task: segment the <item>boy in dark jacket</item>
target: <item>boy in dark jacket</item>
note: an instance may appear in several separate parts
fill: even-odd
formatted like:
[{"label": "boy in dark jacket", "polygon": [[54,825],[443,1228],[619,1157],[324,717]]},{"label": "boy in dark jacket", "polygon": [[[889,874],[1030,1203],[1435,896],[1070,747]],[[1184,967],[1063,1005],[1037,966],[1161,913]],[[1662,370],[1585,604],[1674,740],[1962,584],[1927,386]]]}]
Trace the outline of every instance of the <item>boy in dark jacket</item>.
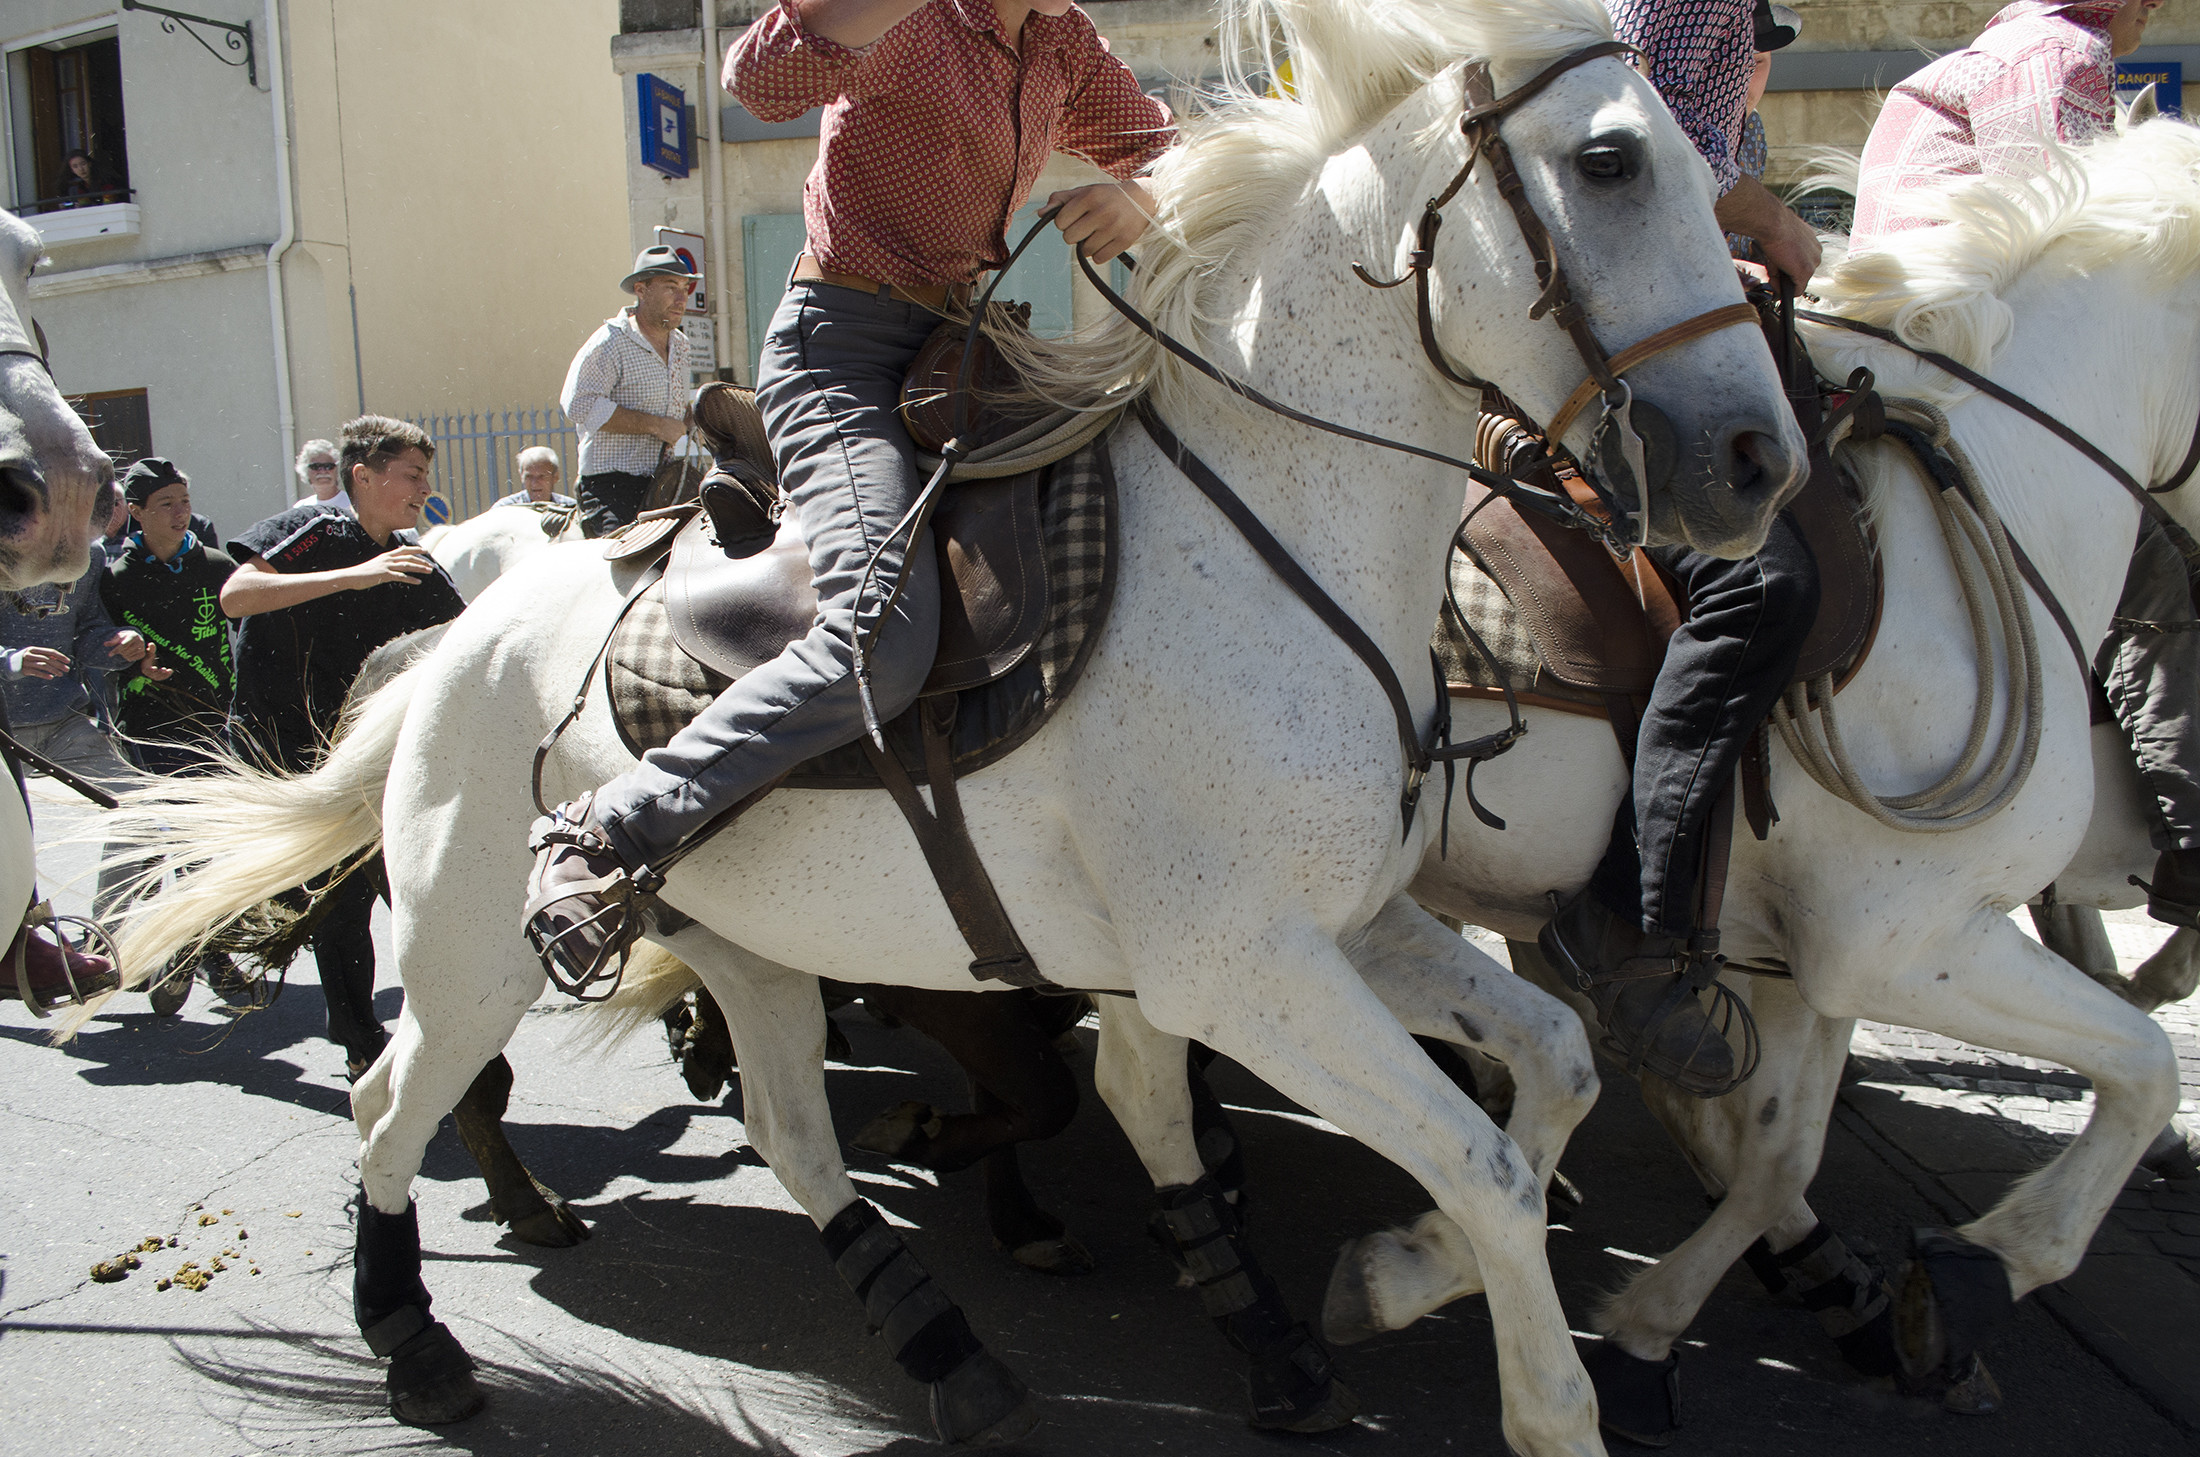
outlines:
[{"label": "boy in dark jacket", "polygon": [[148,457],[133,465],[122,485],[134,528],[105,570],[100,591],[110,617],[154,645],[171,675],[160,681],[134,671],[120,681],[118,720],[136,758],[148,772],[164,775],[186,772],[203,759],[192,745],[219,738],[228,712],[235,674],[229,627],[218,598],[236,563],[225,553],[200,538],[193,526],[188,478],[168,460]]}]

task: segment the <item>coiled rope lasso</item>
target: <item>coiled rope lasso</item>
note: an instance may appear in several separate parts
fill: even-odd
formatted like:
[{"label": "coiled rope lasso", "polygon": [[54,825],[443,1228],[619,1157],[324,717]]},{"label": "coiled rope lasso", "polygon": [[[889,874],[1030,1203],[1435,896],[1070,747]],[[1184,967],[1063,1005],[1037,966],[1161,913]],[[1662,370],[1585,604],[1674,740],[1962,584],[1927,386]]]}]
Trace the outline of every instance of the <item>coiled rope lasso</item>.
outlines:
[{"label": "coiled rope lasso", "polygon": [[[1928,476],[1952,469],[1956,479],[1928,481],[1928,493],[1964,596],[1979,665],[1970,732],[1957,762],[1931,786],[1913,793],[1882,797],[1864,783],[1841,738],[1833,675],[1790,686],[1770,717],[1790,754],[1820,787],[1893,830],[1935,834],[1968,828],[2001,811],[2022,790],[2036,759],[2042,729],[2043,675],[2032,615],[2010,541],[1968,458],[1952,441],[1945,415],[1919,400],[1885,400],[1892,435],[1905,436]],[[2008,704],[1992,757],[1974,780],[1972,776],[1997,706]],[[1997,622],[2008,660],[2006,683],[1998,672],[1993,628]]]}]

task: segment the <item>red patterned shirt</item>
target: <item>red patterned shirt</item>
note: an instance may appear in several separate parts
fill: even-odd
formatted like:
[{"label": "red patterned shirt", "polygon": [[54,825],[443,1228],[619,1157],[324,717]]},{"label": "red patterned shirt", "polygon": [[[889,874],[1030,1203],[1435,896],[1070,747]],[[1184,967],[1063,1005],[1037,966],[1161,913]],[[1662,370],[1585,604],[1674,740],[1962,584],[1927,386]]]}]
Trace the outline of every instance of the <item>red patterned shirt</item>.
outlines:
[{"label": "red patterned shirt", "polygon": [[932,0],[860,52],[803,29],[794,0],[779,0],[778,7],[751,25],[727,56],[724,84],[749,111],[765,121],[785,121],[823,105],[819,157],[803,188],[808,251],[827,269],[909,286],[961,283],[1006,261],[1005,229],[1055,150],[1082,156],[1120,179],[1135,176],[1151,163],[1175,137],[1169,109],[1144,93],[1080,8],[1054,18],[1034,11],[1024,25],[1021,57],[989,0]]},{"label": "red patterned shirt", "polygon": [[2073,144],[2107,133],[2114,122],[2114,66],[2106,26],[2118,7],[2116,0],[2018,0],[1997,13],[1970,48],[1946,55],[1894,87],[1875,122],[1862,156],[1851,249],[1860,252],[1898,231],[1928,225],[1934,220],[1904,212],[1904,195],[1937,188],[1953,176],[2020,175],[2037,169],[2047,159],[2042,137]]}]

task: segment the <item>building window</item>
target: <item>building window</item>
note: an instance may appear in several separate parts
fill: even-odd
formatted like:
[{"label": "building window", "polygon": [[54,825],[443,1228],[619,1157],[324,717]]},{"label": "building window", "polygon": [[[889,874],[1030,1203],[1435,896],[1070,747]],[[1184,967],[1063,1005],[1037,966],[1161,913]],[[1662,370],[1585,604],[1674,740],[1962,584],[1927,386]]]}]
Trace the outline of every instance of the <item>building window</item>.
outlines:
[{"label": "building window", "polygon": [[144,389],[92,393],[70,397],[70,402],[87,424],[97,445],[112,458],[118,475],[137,461],[152,454],[148,394]]},{"label": "building window", "polygon": [[17,212],[38,213],[129,201],[131,197],[118,40],[111,32],[89,39],[79,36],[19,50],[9,56],[11,89],[17,98]]}]

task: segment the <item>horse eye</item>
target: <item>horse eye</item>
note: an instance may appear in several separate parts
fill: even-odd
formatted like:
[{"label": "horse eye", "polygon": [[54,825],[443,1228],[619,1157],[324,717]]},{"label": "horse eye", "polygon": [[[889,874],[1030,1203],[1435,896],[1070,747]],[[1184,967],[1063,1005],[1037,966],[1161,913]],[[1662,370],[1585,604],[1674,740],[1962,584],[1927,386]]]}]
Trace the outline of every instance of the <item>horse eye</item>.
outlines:
[{"label": "horse eye", "polygon": [[1627,174],[1626,158],[1620,148],[1610,146],[1594,146],[1583,150],[1577,161],[1583,174],[1592,180],[1607,181],[1622,180]]}]

